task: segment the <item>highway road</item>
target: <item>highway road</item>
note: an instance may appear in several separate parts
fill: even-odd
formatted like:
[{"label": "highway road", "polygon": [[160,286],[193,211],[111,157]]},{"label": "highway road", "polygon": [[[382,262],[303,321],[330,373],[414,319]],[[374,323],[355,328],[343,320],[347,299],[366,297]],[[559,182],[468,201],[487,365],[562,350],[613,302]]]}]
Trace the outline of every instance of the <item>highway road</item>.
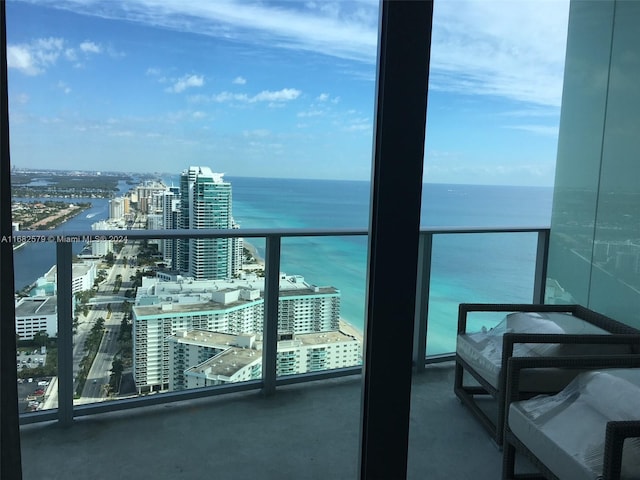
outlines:
[{"label": "highway road", "polygon": [[[90,312],[91,327],[100,316],[105,319],[105,331],[98,351],[90,370],[80,398],[73,403],[82,404],[103,401],[107,398],[106,386],[109,382],[113,358],[120,348],[117,338],[124,313],[122,309],[123,301],[115,301],[110,303],[112,311],[110,317],[102,300],[112,299],[116,296],[122,296],[127,289],[131,288],[129,277],[135,273],[137,267],[131,267],[123,261],[125,257],[129,259],[137,253],[137,246],[131,242],[124,245],[120,253],[116,255],[114,263],[109,272],[107,278],[99,287],[97,294],[92,300],[97,303]],[[83,348],[84,340],[82,343],[74,346],[74,377],[78,369],[78,364],[84,355]],[[114,293],[114,289],[118,275],[122,275],[122,283],[119,291]],[[76,357],[76,348],[79,348],[79,358]],[[88,332],[90,325],[84,334]]]}]

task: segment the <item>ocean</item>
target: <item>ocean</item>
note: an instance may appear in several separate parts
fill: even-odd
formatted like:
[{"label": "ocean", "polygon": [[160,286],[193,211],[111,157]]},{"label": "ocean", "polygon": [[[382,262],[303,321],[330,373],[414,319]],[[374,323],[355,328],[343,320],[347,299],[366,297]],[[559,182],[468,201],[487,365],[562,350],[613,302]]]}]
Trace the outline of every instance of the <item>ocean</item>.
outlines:
[{"label": "ocean", "polygon": [[[462,302],[531,302],[533,293],[533,274],[537,239],[535,234],[476,234],[472,235],[443,235],[434,237],[429,308],[428,355],[454,351],[458,304]],[[234,217],[242,228],[359,228],[366,229],[368,225],[370,185],[365,181],[304,180],[255,178],[226,176],[226,180],[232,183]],[[504,227],[549,226],[553,188],[532,187],[425,184],[423,190],[421,225],[433,227]],[[303,275],[307,281],[319,286],[331,285],[341,290],[341,316],[359,330],[363,330],[367,237],[304,237],[282,240],[281,272]],[[14,253],[16,288],[32,283],[55,263],[55,246],[51,244],[29,244]],[[62,226],[64,230],[89,230],[91,223],[108,217],[106,200],[94,200],[94,206]],[[264,257],[264,240],[250,239],[260,254]],[[179,184],[178,175],[164,179],[167,184]],[[402,252],[398,252],[398,261],[402,261]]]}]

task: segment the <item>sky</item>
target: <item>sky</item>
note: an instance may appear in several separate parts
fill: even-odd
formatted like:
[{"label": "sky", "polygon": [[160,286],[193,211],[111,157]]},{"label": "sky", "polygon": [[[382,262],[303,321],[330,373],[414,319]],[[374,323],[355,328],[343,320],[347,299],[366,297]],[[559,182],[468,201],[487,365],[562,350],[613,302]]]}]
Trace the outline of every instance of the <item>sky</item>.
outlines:
[{"label": "sky", "polygon": [[[8,0],[7,11],[11,161],[13,167],[177,173],[191,165],[208,165],[215,171],[234,176],[369,180],[371,169],[379,4],[376,0],[314,1],[222,0]],[[568,0],[435,0],[424,165],[425,182],[553,186],[568,15]]]}]

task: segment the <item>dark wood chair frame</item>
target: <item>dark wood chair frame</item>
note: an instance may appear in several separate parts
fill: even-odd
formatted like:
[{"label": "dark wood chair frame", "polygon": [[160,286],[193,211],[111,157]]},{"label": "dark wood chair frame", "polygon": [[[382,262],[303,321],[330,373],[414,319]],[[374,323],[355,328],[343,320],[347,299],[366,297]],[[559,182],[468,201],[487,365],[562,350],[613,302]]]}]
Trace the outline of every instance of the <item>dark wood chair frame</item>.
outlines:
[{"label": "dark wood chair frame", "polygon": [[[630,326],[579,305],[513,304],[463,304],[459,304],[458,326],[457,331],[458,335],[467,333],[467,317],[469,312],[535,312],[539,313],[554,312],[569,313],[610,333],[605,335],[577,334],[554,334],[508,333],[503,336],[501,368],[497,388],[492,385],[479,373],[456,353],[455,363],[454,392],[459,399],[478,419],[492,437],[498,447],[502,447],[505,412],[506,384],[506,368],[508,359],[513,357],[514,345],[519,343],[564,344],[625,344],[630,346],[631,352],[640,354],[640,331]],[[480,407],[475,399],[476,395],[493,397],[497,402],[497,414],[495,418],[489,417]],[[479,385],[464,385],[464,372],[469,373]],[[529,393],[529,396],[542,393],[554,393],[537,390]]]},{"label": "dark wood chair frame", "polygon": [[[508,416],[509,405],[513,402],[526,399],[519,390],[520,377],[522,370],[533,368],[561,368],[573,370],[577,372],[588,370],[597,370],[611,368],[640,368],[640,355],[630,354],[628,355],[595,356],[549,357],[516,357],[509,359],[506,372],[507,382],[507,391],[505,407]],[[504,426],[503,468],[502,475],[502,480],[535,479],[560,480],[558,476],[547,467],[526,445],[527,439],[518,438],[509,428],[508,420]],[[620,480],[624,440],[628,438],[635,438],[640,437],[640,420],[612,421],[607,422],[603,455],[604,464],[601,480]],[[516,454],[521,454],[539,470],[540,474],[515,474],[515,467]]]}]

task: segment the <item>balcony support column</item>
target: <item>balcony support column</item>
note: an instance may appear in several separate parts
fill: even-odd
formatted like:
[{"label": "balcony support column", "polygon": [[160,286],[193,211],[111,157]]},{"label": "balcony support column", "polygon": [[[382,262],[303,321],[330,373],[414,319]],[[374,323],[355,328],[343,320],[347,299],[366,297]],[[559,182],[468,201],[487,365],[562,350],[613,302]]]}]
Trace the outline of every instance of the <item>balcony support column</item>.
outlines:
[{"label": "balcony support column", "polygon": [[0,313],[0,383],[0,478],[10,480],[22,479],[18,403],[16,357],[16,343],[14,283],[12,227],[9,132],[9,116],[7,74],[6,9],[5,2],[1,2],[0,7],[0,81],[0,224],[2,239],[0,246]]},{"label": "balcony support column", "polygon": [[58,242],[56,246],[57,286],[58,347],[58,421],[60,425],[66,427],[72,424],[74,415],[73,410],[74,387],[73,372],[73,305],[72,280],[72,242]]},{"label": "balcony support column", "polygon": [[534,283],[533,304],[544,304],[545,300],[545,294],[548,256],[549,252],[549,246],[550,230],[538,230]]},{"label": "balcony support column", "polygon": [[433,2],[381,0],[380,16],[371,204],[370,211],[362,401],[361,414],[360,479],[406,479],[415,308],[416,304],[416,285],[428,80]]},{"label": "balcony support column", "polygon": [[416,302],[414,330],[413,364],[415,372],[419,373],[425,371],[425,364],[427,344],[426,340],[428,324],[428,317],[431,273],[432,245],[433,237],[433,233],[421,233],[419,240],[417,284],[416,289]]},{"label": "balcony support column", "polygon": [[277,351],[279,293],[280,260],[281,246],[281,238],[278,236],[268,236],[266,242],[264,308],[263,342],[262,377],[264,386],[262,391],[266,395],[271,395],[275,393],[276,385],[276,373]]}]

